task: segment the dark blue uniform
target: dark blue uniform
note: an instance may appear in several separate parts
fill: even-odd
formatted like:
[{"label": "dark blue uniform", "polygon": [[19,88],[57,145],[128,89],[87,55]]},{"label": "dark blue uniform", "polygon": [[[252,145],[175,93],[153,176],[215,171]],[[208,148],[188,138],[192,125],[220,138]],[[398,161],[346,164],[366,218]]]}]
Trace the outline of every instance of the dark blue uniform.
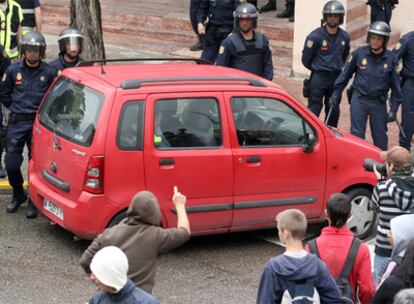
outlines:
[{"label": "dark blue uniform", "polygon": [[201,58],[209,61],[213,63],[215,62],[221,43],[233,30],[233,19],[234,21],[233,13],[236,8],[240,4],[240,0],[201,0],[200,6],[198,12],[198,23],[204,23],[207,17],[209,18],[209,23],[206,29],[206,34]]},{"label": "dark blue uniform", "polygon": [[36,68],[31,68],[27,66],[24,60],[10,66],[6,71],[3,77],[0,92],[0,102],[10,110],[9,122],[7,127],[6,138],[6,147],[5,164],[9,182],[13,190],[21,193],[23,190],[23,177],[20,170],[23,159],[22,153],[25,145],[29,148],[29,157],[32,135],[32,128],[36,112],[46,91],[55,78],[55,71],[47,63],[43,62]]},{"label": "dark blue uniform", "polygon": [[341,93],[354,73],[355,73],[354,81],[352,86],[353,92],[351,103],[351,133],[365,140],[366,123],[369,115],[370,117],[370,126],[374,144],[382,150],[387,150],[388,146],[387,129],[387,107],[386,102],[388,93],[391,87],[392,91],[390,102],[391,111],[396,112],[401,102],[402,98],[401,90],[398,72],[398,59],[396,55],[387,49],[380,56],[372,53],[369,46],[364,46],[355,50],[351,57],[346,64],[342,72],[335,83],[333,97],[340,101]]},{"label": "dark blue uniform", "polygon": [[398,57],[398,58],[403,60],[403,68],[401,72],[402,84],[402,93],[403,97],[402,106],[402,127],[406,136],[405,138],[400,133],[400,145],[410,150],[411,146],[411,140],[414,133],[414,31],[403,36],[399,42],[395,47],[393,51]]},{"label": "dark blue uniform", "polygon": [[[8,57],[6,52],[5,51],[3,46],[1,44],[0,46],[0,77],[4,77],[3,76],[6,70],[11,64],[11,59]],[[0,108],[0,128],[4,127],[3,126],[3,113]],[[2,136],[1,134],[0,136]],[[1,146],[0,148],[1,150]]]},{"label": "dark blue uniform", "polygon": [[68,62],[64,59],[64,55],[62,53],[59,57],[49,63],[50,66],[56,70],[56,74],[60,74],[64,69],[71,67],[75,67],[77,63],[83,61],[83,59],[82,58],[78,56],[73,62]]},{"label": "dark blue uniform", "polygon": [[190,21],[193,29],[196,34],[198,35],[198,23],[197,18],[198,12],[200,5],[201,0],[190,0],[190,6],[189,11]]},{"label": "dark blue uniform", "polygon": [[[400,2],[397,0],[368,0],[368,3],[371,7],[371,24],[376,21],[381,21],[385,22],[389,25],[392,15],[392,8],[393,6],[398,4]],[[385,2],[387,2],[387,6],[385,6]]]},{"label": "dark blue uniform", "polygon": [[264,35],[258,32],[254,32],[253,38],[247,41],[239,31],[236,31],[226,38],[223,42],[221,47],[215,64],[218,65],[231,67],[249,72],[272,81],[274,72],[273,67],[271,50],[270,50],[268,38]]},{"label": "dark blue uniform", "polygon": [[[350,51],[350,38],[347,32],[338,27],[337,35],[331,35],[327,32],[326,27],[320,27],[309,34],[306,39],[302,55],[302,62],[304,66],[312,72],[310,80],[309,91],[308,108],[317,116],[319,116],[324,103],[325,107],[325,115],[327,116],[330,110],[329,103],[329,99],[332,94],[335,81],[339,75],[345,63]],[[337,128],[340,113],[338,108],[332,109],[329,119],[328,124]]]}]

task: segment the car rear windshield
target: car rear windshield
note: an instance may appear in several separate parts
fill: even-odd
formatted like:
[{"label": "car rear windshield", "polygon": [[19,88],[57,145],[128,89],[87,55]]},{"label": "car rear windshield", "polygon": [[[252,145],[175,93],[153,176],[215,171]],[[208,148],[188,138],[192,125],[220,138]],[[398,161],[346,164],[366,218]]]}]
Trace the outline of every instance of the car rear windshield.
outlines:
[{"label": "car rear windshield", "polygon": [[79,83],[66,78],[62,78],[58,80],[50,91],[41,108],[39,114],[40,123],[45,127],[56,134],[75,143],[85,146],[90,146],[92,143],[98,119],[104,99],[104,95]]}]

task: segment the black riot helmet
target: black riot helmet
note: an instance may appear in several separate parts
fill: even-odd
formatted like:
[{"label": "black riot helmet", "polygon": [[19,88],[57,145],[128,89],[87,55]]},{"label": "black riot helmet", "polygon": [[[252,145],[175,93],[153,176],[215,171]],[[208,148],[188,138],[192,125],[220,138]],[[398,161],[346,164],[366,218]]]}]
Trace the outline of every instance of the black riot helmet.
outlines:
[{"label": "black riot helmet", "polygon": [[[68,51],[77,51],[79,55],[82,52],[83,36],[80,31],[74,28],[65,28],[60,34],[58,39],[59,47],[60,54],[68,53]],[[68,44],[70,47],[70,49],[67,49]]]},{"label": "black riot helmet", "polygon": [[238,5],[233,14],[234,18],[234,28],[239,29],[240,23],[240,18],[253,19],[253,28],[256,28],[257,26],[258,12],[256,8],[253,4],[249,3],[243,3],[239,5]]},{"label": "black riot helmet", "polygon": [[328,15],[339,15],[340,17],[340,19],[339,24],[343,24],[344,21],[345,9],[342,3],[339,1],[333,0],[335,1],[330,1],[325,4],[323,8],[322,15],[323,13],[323,22],[326,23]]},{"label": "black riot helmet", "polygon": [[376,21],[371,24],[368,30],[367,38],[367,42],[369,45],[369,41],[372,34],[373,35],[382,36],[384,39],[383,47],[386,48],[386,47],[391,35],[391,31],[390,26],[386,23],[382,21]]},{"label": "black riot helmet", "polygon": [[25,56],[27,50],[28,51],[39,51],[39,55],[41,59],[43,59],[45,55],[46,47],[46,41],[44,37],[41,33],[33,31],[29,32],[21,38],[19,45],[20,56]]}]

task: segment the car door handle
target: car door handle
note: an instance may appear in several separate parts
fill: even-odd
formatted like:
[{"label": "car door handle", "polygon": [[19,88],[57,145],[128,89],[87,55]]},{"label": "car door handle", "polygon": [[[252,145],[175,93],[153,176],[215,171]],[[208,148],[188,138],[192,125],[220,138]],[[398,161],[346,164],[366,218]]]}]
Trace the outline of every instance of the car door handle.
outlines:
[{"label": "car door handle", "polygon": [[259,156],[249,156],[251,157],[247,157],[247,163],[257,163],[261,162],[261,157]]},{"label": "car door handle", "polygon": [[161,167],[162,166],[174,165],[175,163],[174,159],[170,158],[163,158],[165,159],[160,159],[159,163]]}]

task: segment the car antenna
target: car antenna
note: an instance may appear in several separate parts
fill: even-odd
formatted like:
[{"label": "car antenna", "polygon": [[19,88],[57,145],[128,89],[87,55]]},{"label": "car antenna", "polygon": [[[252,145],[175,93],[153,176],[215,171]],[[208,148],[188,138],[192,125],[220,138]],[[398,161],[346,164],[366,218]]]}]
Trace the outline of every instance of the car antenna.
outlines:
[{"label": "car antenna", "polygon": [[101,74],[106,74],[106,72],[105,72],[103,67],[104,63],[105,62],[101,62],[100,64],[101,70]]}]

